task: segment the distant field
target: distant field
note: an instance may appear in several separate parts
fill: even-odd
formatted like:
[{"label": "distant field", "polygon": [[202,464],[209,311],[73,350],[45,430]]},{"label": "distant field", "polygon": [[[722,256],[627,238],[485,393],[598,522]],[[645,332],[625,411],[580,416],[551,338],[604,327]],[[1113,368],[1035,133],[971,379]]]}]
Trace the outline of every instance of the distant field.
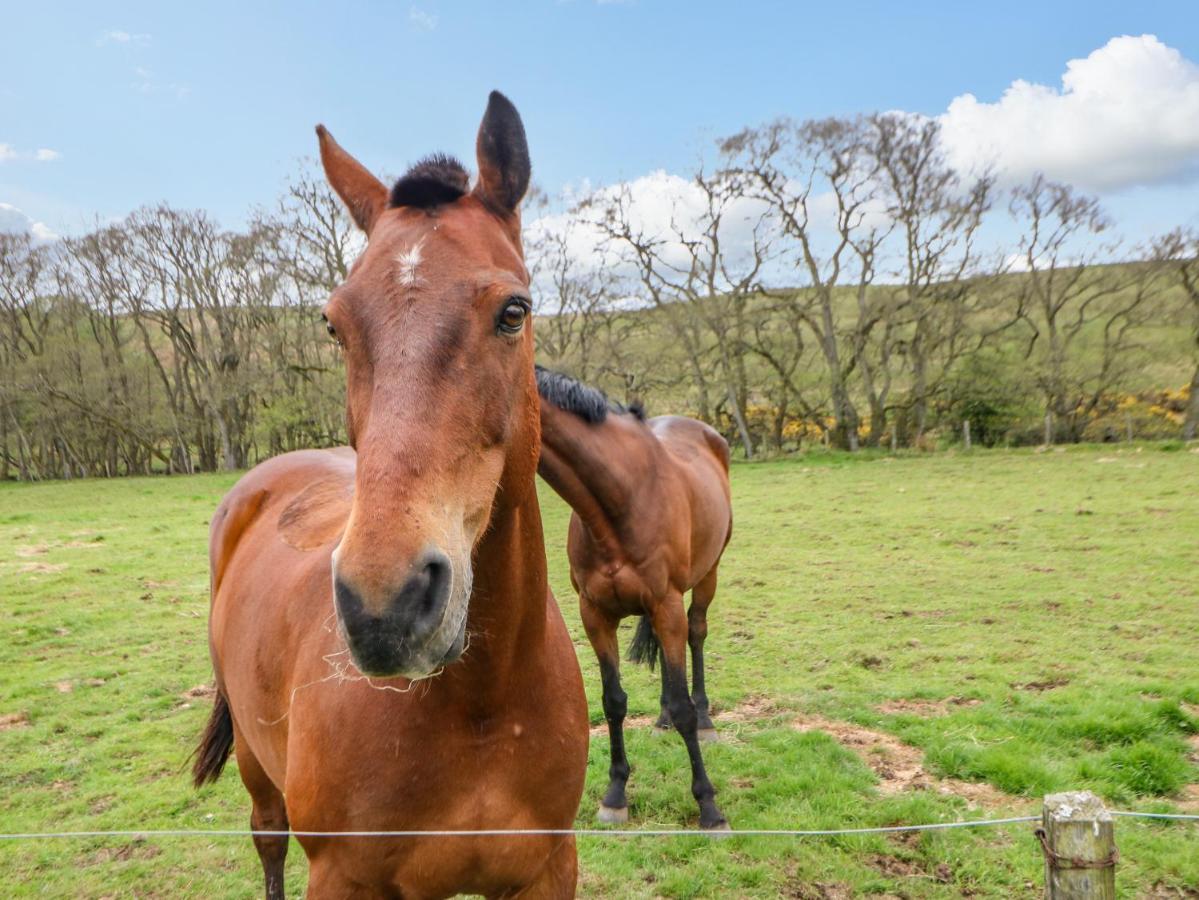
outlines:
[{"label": "distant field", "polygon": [[[735,828],[831,828],[970,819],[1033,811],[1045,791],[1090,787],[1122,809],[1199,810],[1199,454],[1123,446],[1120,450],[1074,447],[1056,453],[1006,452],[889,457],[814,456],[734,467],[735,530],[710,618],[709,683],[722,740],[704,748],[722,807]],[[0,831],[246,827],[250,805],[232,767],[215,787],[193,792],[182,769],[208,712],[206,527],[210,512],[234,476],[191,476],[0,487]],[[582,897],[1040,896],[1042,862],[1028,826],[896,837],[581,840]],[[259,862],[248,839],[0,843],[0,897],[261,897]],[[648,727],[658,705],[656,677],[628,664],[631,827],[689,826],[696,820],[682,742]],[[1199,826],[1118,821],[1123,896],[1190,896],[1199,891]],[[602,724],[596,665],[580,630],[564,558],[565,507],[543,489],[551,579],[579,647],[594,725]],[[595,729],[580,825],[589,825],[606,780],[608,737]],[[288,866],[289,896],[301,896],[304,854],[294,844]]]}]

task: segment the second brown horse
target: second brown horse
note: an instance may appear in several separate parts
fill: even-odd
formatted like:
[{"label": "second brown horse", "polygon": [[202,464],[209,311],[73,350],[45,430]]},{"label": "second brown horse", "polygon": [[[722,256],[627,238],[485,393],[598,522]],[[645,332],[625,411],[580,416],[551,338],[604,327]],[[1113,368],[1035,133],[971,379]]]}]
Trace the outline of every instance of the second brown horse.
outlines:
[{"label": "second brown horse", "polygon": [[[631,659],[653,663],[661,655],[662,683],[660,727],[675,726],[687,746],[692,772],[692,792],[699,805],[701,828],[728,828],[701,758],[700,739],[715,737],[704,680],[703,646],[707,633],[707,611],[716,591],[718,565],[732,532],[728,444],[715,430],[700,421],[673,415],[645,420],[640,408],[627,409],[609,401],[603,393],[571,378],[539,367],[536,376],[541,397],[541,453],[538,472],[574,510],[569,526],[568,553],[572,583],[579,595],[582,622],[600,664],[604,711],[610,733],[610,783],[599,808],[599,820],[618,824],[628,820],[626,786],[630,771],[622,736],[628,701],[620,681],[617,627],[623,617],[642,616],[631,646]],[[692,689],[689,694],[685,667],[688,645],[692,655]],[[691,590],[691,607],[684,609],[683,594]]]}]

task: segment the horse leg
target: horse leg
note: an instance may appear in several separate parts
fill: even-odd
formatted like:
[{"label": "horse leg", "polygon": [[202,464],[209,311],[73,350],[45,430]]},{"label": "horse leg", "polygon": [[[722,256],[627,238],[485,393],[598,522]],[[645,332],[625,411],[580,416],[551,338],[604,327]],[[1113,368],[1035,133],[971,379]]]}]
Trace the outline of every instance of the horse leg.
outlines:
[{"label": "horse leg", "polygon": [[266,900],[284,900],[284,868],[289,842],[289,824],[283,795],[269,778],[234,725],[234,748],[240,776],[252,800],[251,827],[253,831],[280,831],[286,834],[266,836],[255,835],[253,839],[264,873]]},{"label": "horse leg", "polygon": [[693,589],[688,614],[688,641],[691,652],[692,668],[692,699],[696,709],[699,740],[716,740],[718,736],[709,712],[709,700],[706,692],[703,655],[704,644],[707,634],[707,610],[714,597],[717,581],[717,566],[712,569]]},{"label": "horse leg", "polygon": [[653,625],[662,647],[663,676],[669,711],[673,723],[686,745],[692,769],[692,793],[699,805],[701,828],[728,828],[727,821],[714,802],[715,790],[705,770],[697,731],[698,719],[696,709],[688,692],[686,672],[686,653],[688,629],[681,593],[673,593],[663,599],[653,611]]},{"label": "horse leg", "polygon": [[610,738],[610,783],[600,805],[598,817],[602,823],[621,824],[628,821],[626,786],[630,771],[624,745],[623,725],[627,710],[627,696],[621,687],[619,671],[619,654],[616,633],[619,620],[597,610],[586,600],[580,597],[581,617],[587,634],[599,662],[602,685],[602,702]]},{"label": "horse leg", "polygon": [[545,866],[534,881],[513,894],[499,895],[504,898],[511,897],[521,900],[567,900],[576,896],[578,872],[577,853],[574,836],[564,838],[551,852]]},{"label": "horse leg", "polygon": [[670,730],[673,726],[669,709],[667,683],[667,673],[665,665],[662,665],[661,670],[662,685],[660,695],[660,714],[658,718],[654,723],[654,727],[661,730]]},{"label": "horse leg", "polygon": [[396,891],[364,886],[348,879],[330,853],[323,852],[309,859],[309,879],[306,900],[384,900],[397,896]]}]

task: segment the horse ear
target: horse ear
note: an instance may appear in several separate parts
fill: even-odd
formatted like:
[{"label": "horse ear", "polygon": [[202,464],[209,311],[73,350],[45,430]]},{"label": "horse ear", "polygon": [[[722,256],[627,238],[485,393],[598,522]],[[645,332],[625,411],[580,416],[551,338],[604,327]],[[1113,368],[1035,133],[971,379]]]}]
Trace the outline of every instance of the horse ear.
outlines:
[{"label": "horse ear", "polygon": [[514,214],[530,183],[531,168],[525,131],[520,116],[513,104],[500,92],[492,90],[477,138],[477,159],[479,170],[479,179],[474,191],[475,195],[496,212],[506,215]]},{"label": "horse ear", "polygon": [[321,160],[328,182],[343,201],[355,222],[368,236],[379,215],[388,207],[388,191],[384,184],[338,144],[323,125],[316,125],[316,131],[319,142]]}]

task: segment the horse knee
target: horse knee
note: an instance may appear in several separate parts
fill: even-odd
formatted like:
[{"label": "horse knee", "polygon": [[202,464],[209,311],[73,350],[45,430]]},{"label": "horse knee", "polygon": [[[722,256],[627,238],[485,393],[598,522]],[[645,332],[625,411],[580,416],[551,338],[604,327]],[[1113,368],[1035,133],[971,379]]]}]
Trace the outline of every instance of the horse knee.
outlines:
[{"label": "horse knee", "polygon": [[623,690],[617,689],[613,691],[604,691],[602,703],[606,718],[611,721],[619,721],[624,719],[627,713],[627,695]]}]

